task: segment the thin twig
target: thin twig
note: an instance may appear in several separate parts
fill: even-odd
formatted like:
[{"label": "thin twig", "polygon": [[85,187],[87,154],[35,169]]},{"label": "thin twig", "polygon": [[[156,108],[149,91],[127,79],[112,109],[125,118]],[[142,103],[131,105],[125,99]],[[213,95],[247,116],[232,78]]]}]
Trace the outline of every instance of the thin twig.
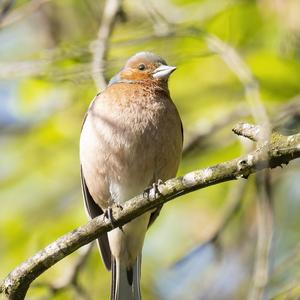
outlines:
[{"label": "thin twig", "polygon": [[213,35],[205,34],[204,37],[207,44],[210,49],[221,57],[226,64],[233,72],[244,86],[246,97],[249,102],[252,111],[252,115],[256,120],[258,124],[264,124],[268,119],[266,112],[260,98],[259,86],[257,82],[246,64],[236,50],[232,47]]},{"label": "thin twig", "polygon": [[251,140],[256,142],[261,140],[261,137],[265,135],[263,132],[263,128],[261,126],[253,125],[242,122],[241,122],[237,124],[232,130],[234,133],[240,136],[243,136]]},{"label": "thin twig", "polygon": [[266,172],[262,172],[260,176],[256,176],[256,185],[258,189],[257,214],[258,231],[257,242],[256,256],[254,268],[253,280],[252,287],[248,296],[248,300],[264,299],[264,291],[267,284],[269,280],[269,262],[272,244],[273,234],[273,222],[274,222],[272,198],[271,192],[270,175]]},{"label": "thin twig", "polygon": [[[197,129],[197,132],[191,137],[189,139],[185,144],[183,150],[183,156],[187,155],[197,148],[198,151],[199,146],[203,144],[206,139],[211,138],[212,134],[216,133],[223,128],[239,118],[243,116],[245,116],[249,113],[246,108],[241,106],[234,110],[228,113],[227,115],[221,116],[211,125],[208,127],[203,128],[201,125],[201,129]],[[196,128],[200,126],[195,125]]]},{"label": "thin twig", "polygon": [[34,12],[38,10],[42,5],[52,0],[33,0],[14,10],[10,13],[5,16],[0,24],[0,29],[7,26],[11,25],[16,22],[17,22],[30,15]]},{"label": "thin twig", "polygon": [[15,1],[13,0],[7,0],[2,6],[0,13],[0,25],[2,21],[9,12],[13,6],[13,5]]},{"label": "thin twig", "polygon": [[87,245],[79,255],[69,270],[65,270],[63,276],[59,281],[51,283],[52,282],[41,282],[33,285],[33,287],[44,287],[48,289],[51,295],[51,297],[64,291],[67,289],[71,289],[73,288],[80,298],[85,299],[89,299],[88,293],[81,285],[78,280],[80,272],[86,264],[91,253],[94,243],[89,243],[91,244]]},{"label": "thin twig", "polygon": [[[263,299],[264,290],[268,282],[269,275],[269,261],[273,235],[273,216],[270,180],[270,175],[269,170],[266,170],[256,175],[256,186],[258,191],[257,204],[257,243],[255,265],[253,277],[253,284],[250,291],[248,300],[258,300]],[[244,87],[245,95],[251,110],[253,117],[257,124],[261,125],[263,129],[258,129],[256,133],[255,130],[248,128],[248,132],[252,131],[250,136],[259,143],[262,143],[269,139],[271,132],[271,126],[265,109],[261,100],[259,86],[252,73],[242,58],[235,49],[215,36],[207,34],[204,37],[210,49],[219,55],[240,81]]]},{"label": "thin twig", "polygon": [[295,120],[300,118],[300,94],[298,94],[286,103],[280,107],[279,112],[279,113],[275,115],[275,118],[274,118],[272,123],[275,130],[281,127],[285,124],[287,123],[287,124],[294,119],[296,119]]},{"label": "thin twig", "polygon": [[227,196],[228,202],[224,209],[223,214],[220,220],[218,225],[213,234],[211,240],[215,240],[219,238],[222,233],[223,233],[227,226],[238,211],[241,205],[241,201],[247,184],[247,181],[238,181],[232,188],[229,192]]},{"label": "thin twig", "polygon": [[151,21],[152,22],[155,36],[160,37],[170,36],[170,35],[174,33],[174,27],[172,27],[171,23],[165,17],[165,16],[160,13],[155,7],[152,3],[151,1],[144,1],[143,4],[147,12],[147,15]]},{"label": "thin twig", "polygon": [[186,254],[173,264],[173,267],[177,266],[196,253],[199,253],[198,249],[202,249],[206,245],[211,243],[218,244],[219,239],[233,218],[239,210],[241,206],[241,201],[246,187],[247,181],[237,181],[230,190],[225,201],[226,203],[225,207],[219,220],[217,225],[208,238],[195,247],[194,247]]},{"label": "thin twig", "polygon": [[103,13],[102,20],[97,36],[97,40],[93,42],[91,46],[92,50],[93,57],[92,66],[92,73],[94,81],[98,89],[101,90],[105,88],[107,83],[104,75],[105,63],[106,58],[109,45],[109,40],[116,21],[117,17],[121,10],[122,0],[106,0]]}]

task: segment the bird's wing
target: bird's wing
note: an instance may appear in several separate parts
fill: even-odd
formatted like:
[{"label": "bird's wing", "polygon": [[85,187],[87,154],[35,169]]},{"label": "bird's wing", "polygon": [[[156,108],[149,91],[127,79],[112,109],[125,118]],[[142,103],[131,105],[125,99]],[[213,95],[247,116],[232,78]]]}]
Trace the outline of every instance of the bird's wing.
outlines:
[{"label": "bird's wing", "polygon": [[[103,214],[103,210],[96,204],[91,195],[86,184],[84,176],[81,167],[81,176],[82,192],[83,194],[85,207],[87,212],[90,217],[90,218],[94,218],[98,216]],[[107,233],[105,233],[98,238],[97,241],[102,259],[107,269],[110,270],[111,268],[111,254]]]},{"label": "bird's wing", "polygon": [[163,205],[161,205],[157,207],[154,212],[151,213],[148,225],[148,228],[153,224],[157,217],[158,217]]},{"label": "bird's wing", "polygon": [[94,104],[94,103],[97,98],[102,92],[99,92],[94,98],[91,102],[87,110],[87,111],[84,116],[81,127],[81,132],[82,130],[84,125],[89,112],[92,108]]},{"label": "bird's wing", "polygon": [[[80,170],[82,190],[84,201],[85,208],[87,213],[91,219],[103,214],[103,211],[100,206],[98,206],[92,197],[87,187],[83,172],[81,166]],[[105,233],[98,238],[97,241],[101,256],[106,268],[111,271],[111,254],[107,233]],[[102,93],[100,92],[95,96],[88,109],[84,117],[81,129],[81,132],[84,125],[89,112],[92,108],[96,99]]]},{"label": "bird's wing", "polygon": [[182,143],[183,145],[184,139],[184,133],[182,121],[180,119],[181,129]]}]

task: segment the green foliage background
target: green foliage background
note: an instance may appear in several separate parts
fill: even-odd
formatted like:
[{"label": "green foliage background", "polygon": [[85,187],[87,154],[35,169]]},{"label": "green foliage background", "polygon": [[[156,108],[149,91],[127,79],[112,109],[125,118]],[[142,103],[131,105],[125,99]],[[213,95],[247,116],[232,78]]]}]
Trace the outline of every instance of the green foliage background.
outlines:
[{"label": "green foliage background", "polygon": [[[0,278],[4,278],[15,266],[61,235],[86,222],[81,196],[79,174],[78,145],[81,123],[87,107],[97,92],[91,76],[91,51],[101,20],[104,2],[88,0],[44,1],[35,11],[25,13],[19,20],[6,25],[5,21],[14,13],[20,13],[31,1],[17,0],[0,26]],[[279,129],[286,133],[295,133],[299,129],[300,103],[300,2],[296,0],[231,0],[156,0],[150,1],[126,0],[123,7],[124,15],[117,23],[111,38],[105,75],[109,78],[122,67],[127,58],[136,52],[145,50],[157,53],[179,69],[170,78],[170,89],[183,121],[186,143],[196,133],[210,128],[241,106],[244,114],[236,116],[202,140],[197,149],[183,158],[178,175],[239,156],[245,150],[242,142],[230,132],[232,125],[240,120],[253,121],[249,115],[244,87],[218,54],[212,53],[200,31],[212,34],[231,46],[240,54],[259,84],[261,98],[271,120],[277,120],[289,103],[293,103],[294,107],[285,118],[280,118]],[[147,235],[143,254],[142,291],[145,299],[246,299],[251,285],[256,243],[256,190],[251,177],[242,196],[240,208],[219,238],[217,252],[214,245],[196,254],[196,259],[203,261],[201,267],[188,267],[189,273],[170,272],[169,267],[185,255],[192,248],[206,241],[216,229],[228,201],[228,194],[237,183],[226,183],[189,194],[166,205],[157,221]],[[300,188],[299,161],[294,161],[287,168],[271,171],[275,213],[274,241],[271,255],[270,280],[266,288],[266,299],[299,299],[299,234]],[[95,248],[79,277],[80,282],[92,299],[109,299],[110,275],[104,268]],[[41,276],[36,282],[57,282],[63,279],[79,253],[74,253]],[[46,287],[35,286],[30,289],[27,299],[79,299],[72,287],[54,295],[50,295]],[[163,15],[170,22],[177,24],[173,34],[168,36]],[[176,296],[167,292],[179,287],[181,291]],[[155,12],[156,23],[150,16],[149,11]],[[181,278],[190,279],[186,285]],[[190,34],[192,27],[196,33]]]}]

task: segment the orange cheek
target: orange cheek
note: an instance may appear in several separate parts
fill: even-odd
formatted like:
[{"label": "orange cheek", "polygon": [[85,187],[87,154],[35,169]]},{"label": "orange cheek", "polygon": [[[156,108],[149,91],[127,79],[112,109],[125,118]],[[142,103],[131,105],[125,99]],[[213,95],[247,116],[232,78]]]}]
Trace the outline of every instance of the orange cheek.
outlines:
[{"label": "orange cheek", "polygon": [[150,78],[150,75],[148,73],[139,71],[137,69],[136,71],[131,69],[127,70],[125,70],[120,73],[120,75],[121,79],[130,80],[140,80]]}]

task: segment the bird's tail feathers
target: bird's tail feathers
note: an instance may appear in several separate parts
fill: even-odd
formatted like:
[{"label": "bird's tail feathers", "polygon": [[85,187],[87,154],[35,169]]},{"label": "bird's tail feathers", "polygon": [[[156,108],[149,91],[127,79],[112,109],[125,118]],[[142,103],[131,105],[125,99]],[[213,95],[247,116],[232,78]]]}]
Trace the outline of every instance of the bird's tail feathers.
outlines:
[{"label": "bird's tail feathers", "polygon": [[141,255],[139,255],[133,267],[129,269],[121,265],[119,261],[114,258],[112,264],[112,273],[111,294],[111,300],[141,300],[140,286],[141,266]]}]

